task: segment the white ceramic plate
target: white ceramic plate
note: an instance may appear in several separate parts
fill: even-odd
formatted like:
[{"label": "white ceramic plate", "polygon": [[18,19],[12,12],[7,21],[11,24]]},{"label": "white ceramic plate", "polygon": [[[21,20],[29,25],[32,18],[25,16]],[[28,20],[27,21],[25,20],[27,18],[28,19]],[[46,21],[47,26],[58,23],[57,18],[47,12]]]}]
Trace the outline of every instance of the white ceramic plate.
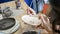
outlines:
[{"label": "white ceramic plate", "polygon": [[30,15],[24,15],[23,17],[22,15],[22,20],[26,23],[34,26],[39,25],[42,23],[41,18],[39,21],[38,17],[37,17]]}]

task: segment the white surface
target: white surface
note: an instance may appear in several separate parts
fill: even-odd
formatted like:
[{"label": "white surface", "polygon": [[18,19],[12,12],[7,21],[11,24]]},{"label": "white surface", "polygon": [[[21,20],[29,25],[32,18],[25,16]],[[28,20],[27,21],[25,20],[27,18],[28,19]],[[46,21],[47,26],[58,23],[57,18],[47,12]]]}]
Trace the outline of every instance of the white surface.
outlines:
[{"label": "white surface", "polygon": [[16,24],[11,28],[7,30],[0,30],[0,32],[7,33],[11,34],[12,33],[16,31],[19,27],[20,25],[18,21],[16,19]]},{"label": "white surface", "polygon": [[26,23],[34,26],[39,25],[42,23],[41,18],[39,21],[38,17],[33,16],[29,15],[24,15],[22,18],[22,20]]},{"label": "white surface", "polygon": [[0,32],[0,34],[10,34],[8,33]]},{"label": "white surface", "polygon": [[14,17],[19,15],[25,12],[21,9],[21,10],[12,9],[13,15],[12,13],[11,17]]},{"label": "white surface", "polygon": [[3,17],[1,13],[0,16],[0,20],[4,18]]},{"label": "white surface", "polygon": [[14,8],[10,6],[1,5],[3,6],[1,6],[3,10],[4,9],[7,7],[10,7],[10,10],[14,13],[10,16],[13,17],[18,16],[19,15],[25,12],[23,11],[25,10],[21,9],[21,7],[18,9]]}]

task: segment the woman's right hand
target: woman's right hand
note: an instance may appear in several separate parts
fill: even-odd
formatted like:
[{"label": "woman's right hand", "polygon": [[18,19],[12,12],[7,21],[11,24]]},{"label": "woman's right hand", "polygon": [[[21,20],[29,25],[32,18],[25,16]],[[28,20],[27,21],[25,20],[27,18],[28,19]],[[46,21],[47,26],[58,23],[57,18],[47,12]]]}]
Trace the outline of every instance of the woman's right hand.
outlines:
[{"label": "woman's right hand", "polygon": [[28,7],[27,9],[27,13],[28,15],[33,14],[31,15],[36,15],[36,13],[32,8]]}]

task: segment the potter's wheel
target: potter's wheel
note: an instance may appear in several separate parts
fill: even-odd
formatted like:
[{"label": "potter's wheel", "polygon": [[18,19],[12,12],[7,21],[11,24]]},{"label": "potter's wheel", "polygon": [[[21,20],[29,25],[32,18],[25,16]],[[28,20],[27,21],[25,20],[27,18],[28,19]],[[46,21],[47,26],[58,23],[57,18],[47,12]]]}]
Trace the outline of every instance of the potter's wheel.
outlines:
[{"label": "potter's wheel", "polygon": [[18,21],[13,18],[6,18],[1,20],[0,21],[0,25],[1,23],[0,28],[0,32],[8,33],[12,33],[16,31],[19,27],[20,25]]},{"label": "potter's wheel", "polygon": [[10,28],[14,26],[15,24],[15,19],[11,18],[6,18],[1,20],[0,21],[0,30],[5,30]]},{"label": "potter's wheel", "polygon": [[30,25],[37,26],[35,25],[40,25],[42,23],[40,18],[40,20],[39,21],[38,17],[33,16],[29,15],[24,15],[22,18],[22,20],[26,23]]}]

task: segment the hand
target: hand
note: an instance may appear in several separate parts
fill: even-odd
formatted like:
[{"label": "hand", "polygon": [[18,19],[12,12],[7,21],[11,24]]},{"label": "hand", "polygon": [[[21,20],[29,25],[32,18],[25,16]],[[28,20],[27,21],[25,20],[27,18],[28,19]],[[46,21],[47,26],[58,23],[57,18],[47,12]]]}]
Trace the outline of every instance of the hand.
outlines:
[{"label": "hand", "polygon": [[28,15],[33,14],[31,15],[36,15],[36,13],[32,8],[28,7],[27,12]]}]

